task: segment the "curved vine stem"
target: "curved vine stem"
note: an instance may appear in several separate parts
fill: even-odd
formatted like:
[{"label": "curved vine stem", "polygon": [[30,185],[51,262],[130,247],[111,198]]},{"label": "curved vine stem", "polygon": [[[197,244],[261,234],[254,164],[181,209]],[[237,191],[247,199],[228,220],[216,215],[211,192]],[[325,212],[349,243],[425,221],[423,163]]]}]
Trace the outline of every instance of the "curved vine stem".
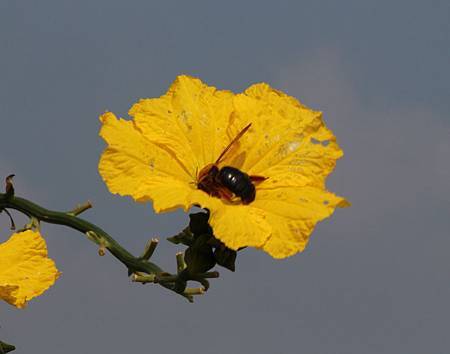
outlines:
[{"label": "curved vine stem", "polygon": [[[100,246],[98,254],[104,254],[105,249],[127,267],[129,275],[133,274],[133,280],[145,273],[150,276],[151,282],[159,284],[165,288],[175,292],[183,296],[192,302],[194,295],[203,293],[202,289],[197,289],[181,288],[177,285],[179,278],[183,281],[183,272],[172,274],[166,272],[156,264],[148,260],[156,246],[153,244],[150,251],[144,251],[143,255],[139,257],[134,256],[100,227],[77,216],[80,213],[91,207],[90,203],[79,206],[72,211],[66,212],[53,211],[44,208],[26,199],[15,196],[12,191],[8,189],[6,193],[0,193],[0,211],[9,209],[13,209],[25,214],[32,219],[37,219],[38,221],[67,226],[84,234],[90,240]],[[209,272],[211,273],[199,274],[199,278],[210,278],[219,276],[217,272]],[[146,278],[145,283],[150,281]]]},{"label": "curved vine stem", "polygon": [[0,354],[9,353],[7,352],[14,351],[16,349],[14,345],[9,344],[2,341],[0,341]]}]

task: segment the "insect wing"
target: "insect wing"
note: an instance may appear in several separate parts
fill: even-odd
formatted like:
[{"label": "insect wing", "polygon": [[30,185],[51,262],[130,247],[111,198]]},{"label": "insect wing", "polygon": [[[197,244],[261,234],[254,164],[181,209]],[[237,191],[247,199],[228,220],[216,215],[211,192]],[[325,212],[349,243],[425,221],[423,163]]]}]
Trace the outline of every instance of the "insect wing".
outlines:
[{"label": "insect wing", "polygon": [[219,164],[229,150],[245,133],[250,127],[252,123],[249,123],[248,125],[243,128],[229,144],[223,151],[215,163],[216,165]]}]

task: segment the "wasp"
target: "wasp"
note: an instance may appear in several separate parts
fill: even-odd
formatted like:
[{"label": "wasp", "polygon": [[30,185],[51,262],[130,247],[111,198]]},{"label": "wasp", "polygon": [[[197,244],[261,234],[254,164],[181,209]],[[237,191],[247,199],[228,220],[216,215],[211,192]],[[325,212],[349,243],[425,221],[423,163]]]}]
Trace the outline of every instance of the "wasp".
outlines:
[{"label": "wasp", "polygon": [[252,175],[250,176],[237,168],[229,166],[219,167],[220,162],[223,160],[226,154],[235,143],[247,132],[251,125],[250,123],[240,131],[222,152],[215,163],[209,164],[200,170],[197,176],[197,188],[204,191],[212,196],[224,199],[231,202],[234,196],[239,197],[243,204],[248,204],[255,200],[256,193],[255,183],[263,182],[267,177]]}]

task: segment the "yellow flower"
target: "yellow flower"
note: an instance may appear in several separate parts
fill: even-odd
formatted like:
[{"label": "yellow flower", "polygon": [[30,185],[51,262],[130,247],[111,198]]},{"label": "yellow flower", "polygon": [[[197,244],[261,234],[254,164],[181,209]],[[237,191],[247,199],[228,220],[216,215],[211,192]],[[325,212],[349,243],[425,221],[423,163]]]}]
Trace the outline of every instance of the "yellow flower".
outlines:
[{"label": "yellow flower", "polygon": [[[214,235],[228,247],[235,250],[247,246],[261,248],[275,258],[284,258],[303,250],[316,223],[332,214],[335,208],[349,205],[346,200],[327,191],[325,187],[325,180],[334,168],[336,160],[343,155],[332,132],[325,126],[321,118],[321,113],[310,110],[295,99],[263,83],[253,85],[241,94],[218,90],[203,83],[198,79],[179,75],[167,93],[159,98],[141,100],[132,107],[129,113],[133,120],[117,119],[113,113],[108,112],[99,117],[103,124],[100,134],[108,145],[99,162],[99,171],[111,192],[130,196],[140,202],[152,201],[155,212],[163,212],[182,207],[186,211],[195,204],[210,210],[210,224],[214,231]],[[237,198],[232,201],[212,196],[197,187],[199,171],[209,164],[214,163],[233,138],[250,122],[252,126],[226,154],[219,167],[232,166],[247,174],[265,177],[264,181],[256,184],[256,199],[248,204],[244,204]]]},{"label": "yellow flower", "polygon": [[56,268],[54,262],[47,257],[47,249],[45,241],[38,232],[29,230],[22,232],[13,234],[8,241],[0,244],[0,298],[13,305],[19,308],[25,307],[26,303],[33,298],[40,295],[50,287],[56,280],[60,274]]}]

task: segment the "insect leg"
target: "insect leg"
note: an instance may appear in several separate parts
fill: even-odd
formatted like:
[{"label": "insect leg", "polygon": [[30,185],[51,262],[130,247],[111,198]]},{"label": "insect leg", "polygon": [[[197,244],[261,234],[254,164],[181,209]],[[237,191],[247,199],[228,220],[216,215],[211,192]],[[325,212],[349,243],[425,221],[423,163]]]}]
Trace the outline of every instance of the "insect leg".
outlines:
[{"label": "insect leg", "polygon": [[229,191],[229,190],[223,187],[218,187],[216,190],[219,196],[219,198],[224,199],[230,202],[232,202],[233,197],[233,193]]}]

